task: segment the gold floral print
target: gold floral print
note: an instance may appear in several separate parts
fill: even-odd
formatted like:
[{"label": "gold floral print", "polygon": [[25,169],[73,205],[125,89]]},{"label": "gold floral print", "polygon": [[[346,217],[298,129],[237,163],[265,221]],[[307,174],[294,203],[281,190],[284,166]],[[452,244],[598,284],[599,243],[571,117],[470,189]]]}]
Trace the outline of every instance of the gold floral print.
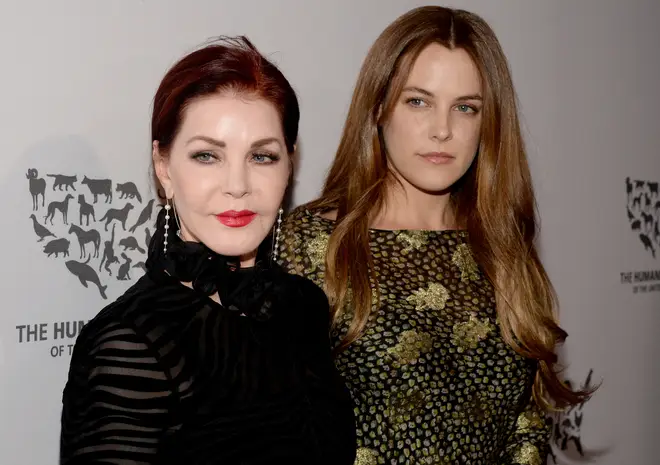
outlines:
[{"label": "gold floral print", "polygon": [[542,465],[542,463],[537,447],[532,444],[528,442],[524,442],[520,447],[514,454],[513,459],[513,464],[526,465]]},{"label": "gold floral print", "polygon": [[400,363],[407,364],[411,363],[417,360],[422,354],[431,350],[433,341],[431,336],[426,333],[422,333],[412,330],[402,331],[398,338],[398,342],[395,346],[388,349],[388,353],[394,356]]},{"label": "gold floral print", "polygon": [[533,411],[527,411],[522,413],[518,416],[517,423],[517,434],[526,434],[531,432],[536,429],[540,429],[544,427],[544,423],[537,412]]},{"label": "gold floral print", "polygon": [[477,265],[467,244],[459,244],[456,248],[451,259],[452,263],[460,269],[461,273],[461,281],[465,283],[469,281],[479,281],[479,270]]},{"label": "gold floral print", "polygon": [[454,324],[453,328],[452,341],[453,343],[463,349],[474,349],[478,346],[478,342],[486,338],[494,329],[494,328],[487,318],[480,320],[473,314],[471,314],[467,322],[461,322]]},{"label": "gold floral print", "polygon": [[[380,290],[380,301],[375,300],[366,325],[355,343],[336,353],[335,361],[355,402],[358,451],[356,465],[396,464],[427,465],[470,463],[476,465],[512,463],[514,455],[520,465],[535,465],[550,441],[552,424],[531,413],[519,418],[518,402],[528,400],[528,411],[534,411],[532,398],[524,399],[535,375],[529,371],[529,360],[518,354],[503,340],[499,327],[494,290],[474,263],[467,231],[388,231],[371,229],[368,233],[373,268],[371,288]],[[323,264],[327,250],[327,241],[335,226],[334,222],[320,217],[308,207],[299,207],[284,220],[280,242],[284,246],[278,260],[285,270],[306,277],[323,288],[325,280]],[[331,334],[333,347],[337,347],[351,325],[353,313],[350,306],[335,316]]]},{"label": "gold floral print", "polygon": [[329,238],[329,234],[325,233],[320,233],[315,237],[307,243],[307,253],[309,257],[311,265],[315,268],[324,267],[327,250]]},{"label": "gold floral print", "polygon": [[422,246],[426,244],[428,239],[428,232],[424,231],[404,231],[397,234],[396,240],[401,243],[405,246],[400,253],[408,253],[414,249],[419,250]]},{"label": "gold floral print", "polygon": [[366,448],[362,447],[357,449],[356,458],[354,465],[377,465],[377,458],[376,454],[373,450]]},{"label": "gold floral print", "polygon": [[431,283],[428,287],[416,290],[407,299],[407,301],[413,303],[417,311],[429,309],[441,310],[445,308],[446,303],[449,298],[449,292],[441,283]]}]

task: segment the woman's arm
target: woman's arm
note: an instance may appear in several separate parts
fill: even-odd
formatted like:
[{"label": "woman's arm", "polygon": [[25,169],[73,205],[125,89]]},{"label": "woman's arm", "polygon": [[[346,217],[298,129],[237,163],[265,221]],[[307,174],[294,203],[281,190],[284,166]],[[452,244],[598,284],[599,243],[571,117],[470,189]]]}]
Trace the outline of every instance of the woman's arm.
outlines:
[{"label": "woman's arm", "polygon": [[63,406],[61,420],[60,465],[67,465],[96,463],[129,464],[154,464],[159,445],[168,429],[174,397],[166,374],[147,341],[128,326],[115,322],[83,332],[77,340],[72,356],[68,380],[63,393]]},{"label": "woman's arm", "polygon": [[315,415],[317,438],[320,446],[325,453],[323,464],[342,465],[352,465],[355,460],[356,448],[356,431],[354,406],[350,393],[334,363],[329,335],[330,329],[330,311],[327,298],[321,289],[308,280],[300,278],[303,283],[304,293],[301,320],[305,322],[302,331],[303,350],[307,385]]},{"label": "woman's arm", "polygon": [[524,411],[518,416],[516,429],[512,435],[510,436],[503,454],[501,465],[545,465],[549,452],[550,442],[552,427],[545,415],[537,406],[532,397],[528,403]]}]

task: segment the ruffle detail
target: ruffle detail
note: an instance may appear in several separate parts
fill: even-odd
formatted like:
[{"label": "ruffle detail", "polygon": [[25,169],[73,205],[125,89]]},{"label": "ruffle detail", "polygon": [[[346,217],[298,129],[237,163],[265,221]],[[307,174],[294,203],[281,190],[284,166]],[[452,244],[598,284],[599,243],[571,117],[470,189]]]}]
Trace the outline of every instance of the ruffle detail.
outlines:
[{"label": "ruffle detail", "polygon": [[[276,264],[272,262],[261,247],[254,267],[241,269],[239,257],[231,257],[218,254],[201,243],[184,241],[179,238],[175,221],[169,221],[169,229],[165,229],[165,212],[163,208],[157,217],[156,230],[150,242],[148,256],[145,266],[150,275],[158,279],[190,283],[194,290],[206,296],[211,296],[218,292],[221,305],[229,311],[261,321],[269,319],[277,307],[281,305],[286,294],[286,281],[283,270]],[[165,231],[169,233],[167,239],[167,252],[163,251]]]}]

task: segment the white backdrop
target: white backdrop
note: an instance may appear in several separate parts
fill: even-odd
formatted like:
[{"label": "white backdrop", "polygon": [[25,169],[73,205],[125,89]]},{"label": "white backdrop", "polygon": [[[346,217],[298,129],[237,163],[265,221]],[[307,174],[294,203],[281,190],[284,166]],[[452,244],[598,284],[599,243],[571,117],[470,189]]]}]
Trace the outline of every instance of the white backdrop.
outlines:
[{"label": "white backdrop", "polygon": [[[294,200],[295,204],[315,198],[335,148],[360,63],[377,34],[400,13],[425,2],[397,0],[298,0],[225,0],[88,2],[81,0],[15,2],[0,13],[0,140],[3,156],[0,177],[3,305],[0,320],[0,462],[21,465],[57,464],[60,400],[69,360],[69,350],[81,322],[85,322],[138,278],[147,235],[154,230],[155,210],[149,204],[149,114],[151,99],[162,74],[180,56],[213,35],[246,34],[280,65],[300,95],[302,113],[301,134],[302,157]],[[654,440],[660,425],[659,369],[660,343],[654,334],[660,326],[660,247],[657,183],[660,179],[659,90],[660,4],[651,0],[509,1],[467,0],[449,3],[480,13],[494,26],[510,59],[522,107],[542,221],[542,253],[560,297],[562,322],[571,335],[566,345],[567,375],[574,383],[603,380],[602,388],[584,408],[571,412],[556,432],[557,463],[578,463],[588,458],[605,465],[656,463]],[[107,269],[102,261],[112,229],[105,231],[105,217],[120,217],[127,207],[125,229],[116,220],[113,247],[119,260]],[[47,212],[70,194],[67,225],[57,209],[51,222]],[[82,252],[77,237],[96,236],[91,230],[100,232],[97,244],[90,241]],[[83,234],[70,228],[81,223],[79,197],[82,193],[86,215],[82,217]],[[104,195],[109,179],[113,198]]]}]

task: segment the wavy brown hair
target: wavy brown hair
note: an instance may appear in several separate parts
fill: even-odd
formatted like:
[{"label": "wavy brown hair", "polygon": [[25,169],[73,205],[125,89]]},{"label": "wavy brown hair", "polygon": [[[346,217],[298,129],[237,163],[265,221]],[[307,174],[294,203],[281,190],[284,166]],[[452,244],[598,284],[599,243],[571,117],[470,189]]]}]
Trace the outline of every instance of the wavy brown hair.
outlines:
[{"label": "wavy brown hair", "polygon": [[504,340],[520,354],[539,361],[533,391],[536,402],[546,408],[561,407],[585,401],[590,392],[573,391],[558,378],[555,346],[565,340],[567,333],[559,327],[555,313],[557,298],[534,245],[537,233],[536,204],[518,116],[516,97],[506,57],[493,31],[481,17],[467,11],[433,6],[412,9],[389,25],[371,47],[360,71],[338,149],[319,199],[308,204],[308,208],[319,211],[337,210],[336,226],[330,237],[326,259],[325,287],[337,317],[348,303],[349,286],[351,296],[352,322],[338,349],[344,349],[359,338],[367,323],[372,307],[371,283],[374,279],[369,243],[368,227],[382,208],[391,177],[381,133],[382,124],[390,115],[418,55],[428,44],[437,43],[451,49],[463,49],[471,56],[481,75],[484,103],[480,143],[475,161],[466,174],[452,188],[450,205],[458,226],[467,230],[469,244],[476,260],[495,289],[499,320]]}]

